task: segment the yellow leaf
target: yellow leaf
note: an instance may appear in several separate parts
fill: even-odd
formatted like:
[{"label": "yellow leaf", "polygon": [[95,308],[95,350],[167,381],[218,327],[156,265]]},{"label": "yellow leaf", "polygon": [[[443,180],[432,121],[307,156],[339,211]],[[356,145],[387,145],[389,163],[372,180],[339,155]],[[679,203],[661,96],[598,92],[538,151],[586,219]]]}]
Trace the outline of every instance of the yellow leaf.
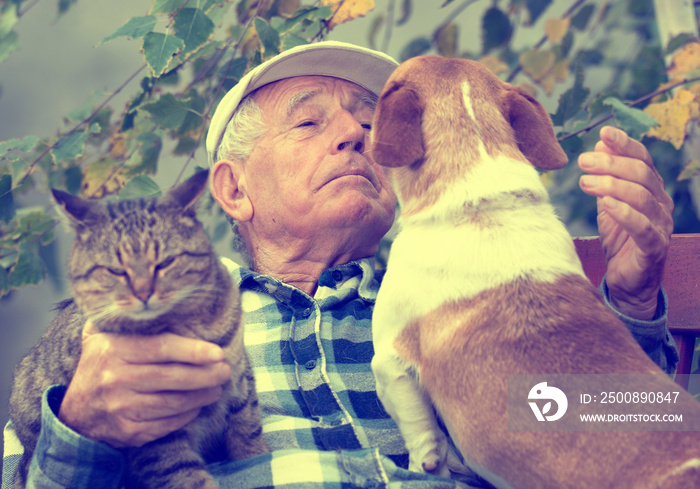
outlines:
[{"label": "yellow leaf", "polygon": [[658,122],[658,126],[651,128],[647,134],[658,139],[670,142],[676,149],[680,149],[685,140],[687,124],[692,114],[698,112],[698,103],[695,99],[694,94],[690,91],[681,89],[674,94],[673,98],[664,102],[651,104],[644,109],[645,112],[655,118]]},{"label": "yellow leaf", "polygon": [[522,90],[529,95],[534,98],[537,96],[537,88],[534,86],[530,84],[526,83],[520,83],[519,85],[518,83],[518,88]]},{"label": "yellow leaf", "polygon": [[670,78],[681,78],[691,72],[700,68],[700,42],[693,41],[687,43],[674,55],[672,63],[667,72]]},{"label": "yellow leaf", "polygon": [[545,188],[550,189],[551,189],[554,183],[554,172],[548,171],[544,171],[540,176],[541,181]]},{"label": "yellow leaf", "polygon": [[534,49],[531,49],[521,54],[519,60],[525,72],[536,82],[538,82],[544,78],[550,71],[553,67],[556,59],[554,52],[550,50],[542,51]]},{"label": "yellow leaf", "polygon": [[290,17],[301,7],[300,0],[280,0],[277,7],[278,15],[284,17]]},{"label": "yellow leaf", "polygon": [[509,70],[509,66],[505,63],[499,58],[492,55],[488,55],[478,60],[484,65],[492,72],[497,75],[505,72]]},{"label": "yellow leaf", "polygon": [[554,75],[550,72],[549,74],[539,81],[539,85],[540,85],[547,95],[551,95],[553,93],[556,82]]},{"label": "yellow leaf", "polygon": [[[694,95],[695,101],[700,102],[700,84],[694,84],[685,88]],[[690,117],[693,119],[700,119],[700,103],[694,105],[694,110],[691,105],[691,112]]]},{"label": "yellow leaf", "polygon": [[694,160],[689,162],[679,175],[677,178],[677,181],[685,180],[700,175],[700,161]]},{"label": "yellow leaf", "polygon": [[569,60],[563,59],[556,63],[552,71],[556,81],[559,82],[564,82],[569,78],[570,74],[570,69]]},{"label": "yellow leaf", "polygon": [[109,152],[109,156],[113,159],[118,160],[124,158],[127,151],[127,138],[123,134],[119,134],[110,138]]},{"label": "yellow leaf", "polygon": [[269,11],[275,0],[245,0],[240,2],[237,7],[238,13],[238,19],[240,24],[246,24],[251,18],[258,17],[265,17],[265,14]]},{"label": "yellow leaf", "polygon": [[571,18],[567,17],[562,19],[547,19],[545,26],[545,32],[549,41],[553,44],[557,44],[561,42],[567,33],[570,25],[570,19]]},{"label": "yellow leaf", "polygon": [[121,173],[117,168],[120,163],[108,157],[105,157],[86,166],[83,173],[82,192],[83,196],[88,197],[101,198],[105,195],[117,192],[123,186],[125,182]]},{"label": "yellow leaf", "polygon": [[365,15],[374,8],[374,0],[321,0],[322,5],[331,7],[333,14],[327,25],[328,29],[331,30],[336,26],[343,23]]},{"label": "yellow leaf", "polygon": [[539,81],[539,84],[549,96],[553,93],[556,83],[566,81],[570,75],[569,64],[568,60],[561,60],[556,62],[552,69],[543,79]]}]

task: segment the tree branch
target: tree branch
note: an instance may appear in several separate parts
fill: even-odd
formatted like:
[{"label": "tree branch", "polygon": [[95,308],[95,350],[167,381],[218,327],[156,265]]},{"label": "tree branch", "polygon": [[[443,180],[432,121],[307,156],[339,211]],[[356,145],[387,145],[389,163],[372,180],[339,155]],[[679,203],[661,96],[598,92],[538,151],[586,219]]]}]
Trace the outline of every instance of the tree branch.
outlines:
[{"label": "tree branch", "polygon": [[[664,94],[680,86],[700,81],[700,76],[690,78],[686,78],[670,85],[643,96],[626,105],[629,107],[634,107],[657,96]],[[610,114],[581,129],[562,137],[558,138],[559,143],[565,140],[578,135],[582,133],[586,133],[601,124],[613,118],[615,114]]]},{"label": "tree branch", "polygon": [[147,65],[145,64],[133,73],[133,74],[129,76],[125,82],[119,87],[96,109],[85,119],[72,127],[69,131],[64,134],[55,142],[47,147],[30,165],[25,174],[20,181],[16,188],[21,186],[27,179],[38,162],[43,158],[70,134],[74,132],[84,125],[88,124],[102,109],[136,77]]},{"label": "tree branch", "polygon": [[[587,0],[577,0],[561,17],[562,20],[568,17]],[[514,70],[511,73],[506,80],[506,82],[511,83],[516,76],[522,71],[522,65],[518,64]],[[546,35],[545,35],[534,45],[534,49],[539,49],[548,39]]]}]

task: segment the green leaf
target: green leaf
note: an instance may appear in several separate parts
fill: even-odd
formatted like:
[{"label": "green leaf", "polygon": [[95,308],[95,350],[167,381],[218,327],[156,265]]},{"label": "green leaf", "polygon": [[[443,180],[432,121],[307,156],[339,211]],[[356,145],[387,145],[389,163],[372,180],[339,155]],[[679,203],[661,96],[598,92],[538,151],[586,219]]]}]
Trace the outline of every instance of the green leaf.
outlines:
[{"label": "green leaf", "polygon": [[157,183],[149,177],[145,175],[140,175],[127,182],[126,185],[119,191],[118,198],[121,200],[132,199],[144,197],[156,197],[160,196],[160,189]]},{"label": "green leaf", "polygon": [[83,153],[85,143],[89,134],[85,131],[75,131],[62,138],[53,148],[51,152],[53,159],[56,164],[76,158]]},{"label": "green leaf", "polygon": [[0,267],[0,298],[9,293],[11,289],[10,281],[8,272],[4,267]]},{"label": "green leaf", "polygon": [[579,9],[571,18],[571,26],[576,29],[580,31],[585,30],[595,9],[595,5],[589,4]]},{"label": "green leaf", "polygon": [[380,14],[375,16],[368,33],[368,39],[369,47],[376,50],[377,46],[376,39],[379,32],[384,25],[385,21],[385,18],[383,14]]},{"label": "green leaf", "polygon": [[15,217],[15,207],[12,190],[12,176],[8,174],[0,176],[0,221],[9,222]]},{"label": "green leaf", "polygon": [[15,51],[19,49],[20,45],[19,37],[15,31],[11,31],[8,35],[0,39],[0,63],[4,61]]},{"label": "green leaf", "polygon": [[59,17],[67,13],[71,6],[78,2],[76,1],[78,0],[59,0],[58,3],[58,15]]},{"label": "green leaf", "polygon": [[413,10],[412,5],[412,0],[403,0],[402,3],[401,14],[400,18],[396,22],[396,26],[401,26],[406,23],[409,19]]},{"label": "green leaf", "polygon": [[155,0],[155,1],[149,13],[152,14],[169,14],[174,12],[181,8],[187,3],[195,3],[194,1],[182,0]]},{"label": "green leaf", "polygon": [[551,3],[551,0],[525,0],[528,10],[530,14],[530,24],[534,24],[543,12],[548,8]]},{"label": "green leaf", "polygon": [[298,36],[294,34],[288,34],[283,36],[281,42],[281,52],[285,51],[294,47],[308,44],[307,40]]},{"label": "green leaf", "polygon": [[184,54],[192,52],[203,45],[209,39],[213,32],[215,27],[212,21],[203,10],[196,8],[183,8],[176,16],[174,22],[174,29],[177,36],[185,42],[185,47]]},{"label": "green leaf", "polygon": [[82,171],[80,167],[76,166],[72,166],[65,169],[64,171],[65,187],[68,192],[74,195],[79,195],[82,185]]},{"label": "green leaf", "polygon": [[482,48],[484,53],[488,52],[492,49],[497,48],[507,43],[510,38],[512,31],[511,22],[507,15],[497,7],[491,7],[486,12],[482,20]]},{"label": "green leaf", "polygon": [[18,8],[18,4],[10,2],[11,3],[5,3],[0,9],[0,40],[6,36],[11,32],[13,28],[17,23],[19,19],[17,14]]},{"label": "green leaf", "polygon": [[45,267],[39,256],[36,245],[32,246],[28,246],[21,250],[19,256],[17,263],[11,269],[8,277],[9,281],[10,287],[14,288],[18,288],[25,285],[36,285],[40,283],[44,280],[46,273]]},{"label": "green leaf", "polygon": [[171,62],[173,57],[185,47],[184,40],[169,34],[150,32],[144,36],[142,47],[145,58],[154,75],[161,76]]},{"label": "green leaf", "polygon": [[263,56],[266,58],[280,53],[280,37],[278,32],[273,28],[263,19],[256,17],[254,21],[255,28],[259,38],[263,46],[264,50]]},{"label": "green leaf", "polygon": [[583,86],[583,78],[584,80],[583,70],[577,70],[574,84],[570,89],[560,96],[557,111],[552,117],[552,121],[555,126],[563,126],[565,122],[574,117],[582,108],[584,102],[588,96],[590,90]]},{"label": "green leaf", "polygon": [[98,46],[119,37],[140,38],[153,31],[153,29],[157,22],[156,16],[149,15],[148,16],[134,17],[128,20],[126,24],[125,24],[112,34],[108,36],[98,43]]},{"label": "green leaf", "polygon": [[14,139],[0,143],[0,158],[6,158],[12,161],[14,158],[8,154],[11,151],[17,151],[23,153],[32,151],[40,141],[38,137],[30,135],[20,139]]},{"label": "green leaf", "polygon": [[177,135],[185,135],[201,128],[204,121],[202,115],[206,108],[206,101],[196,91],[190,91],[182,101],[187,109],[187,113],[182,123],[177,131]]},{"label": "green leaf", "polygon": [[105,92],[103,90],[99,90],[93,93],[84,104],[70,112],[68,115],[69,119],[76,122],[84,121],[92,114],[95,104],[99,98],[103,96]]},{"label": "green leaf", "polygon": [[132,167],[130,174],[143,173],[155,174],[156,172],[159,158],[162,147],[162,141],[160,136],[152,132],[145,132],[140,134],[136,139],[139,144],[138,150],[138,154],[140,157],[140,163],[137,165]]},{"label": "green leaf", "polygon": [[183,137],[179,139],[175,149],[173,150],[173,154],[178,155],[189,155],[193,154],[197,147],[197,140],[191,137]]},{"label": "green leaf", "polygon": [[413,57],[419,56],[425,53],[431,49],[431,42],[428,38],[420,37],[413,40],[407,45],[404,47],[400,54],[400,61],[402,62],[407,60]]},{"label": "green leaf", "polygon": [[633,139],[641,139],[642,135],[649,131],[649,129],[658,125],[657,121],[650,115],[639,109],[628,107],[620,100],[612,97],[603,100],[603,104],[611,106],[616,120],[621,128]]},{"label": "green leaf", "polygon": [[683,46],[689,41],[696,39],[692,34],[683,33],[672,38],[668,43],[665,53],[667,55],[672,53],[678,49]]},{"label": "green leaf", "polygon": [[147,104],[141,107],[151,115],[151,120],[162,127],[169,129],[178,129],[183,123],[192,110],[186,102],[179,100],[169,93],[166,93],[153,103]]},{"label": "green leaf", "polygon": [[21,241],[33,241],[49,233],[55,225],[55,220],[40,207],[36,207],[22,208],[17,211],[17,226],[12,235],[14,239]]}]

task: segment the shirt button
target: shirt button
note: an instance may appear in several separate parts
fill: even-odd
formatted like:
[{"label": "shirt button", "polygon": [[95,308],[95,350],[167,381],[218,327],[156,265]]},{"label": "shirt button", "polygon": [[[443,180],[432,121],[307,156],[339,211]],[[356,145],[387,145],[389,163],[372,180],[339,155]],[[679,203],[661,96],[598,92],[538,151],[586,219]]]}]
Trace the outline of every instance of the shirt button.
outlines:
[{"label": "shirt button", "polygon": [[339,282],[342,280],[343,276],[341,272],[336,270],[332,274],[333,279],[337,282]]},{"label": "shirt button", "polygon": [[305,368],[309,370],[313,370],[314,369],[316,365],[316,361],[312,360],[311,360],[307,362],[306,361]]},{"label": "shirt button", "polygon": [[312,313],[312,309],[310,308],[308,308],[304,310],[302,314],[304,318],[308,318]]}]

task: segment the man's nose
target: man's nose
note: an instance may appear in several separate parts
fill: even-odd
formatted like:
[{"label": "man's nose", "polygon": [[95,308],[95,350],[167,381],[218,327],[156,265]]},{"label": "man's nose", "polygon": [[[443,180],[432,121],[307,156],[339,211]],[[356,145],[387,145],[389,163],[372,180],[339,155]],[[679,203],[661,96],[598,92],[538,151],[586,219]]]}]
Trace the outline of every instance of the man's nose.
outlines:
[{"label": "man's nose", "polygon": [[358,152],[364,151],[365,141],[365,130],[359,122],[354,118],[352,114],[344,110],[336,116],[336,123],[339,131],[336,141],[334,145],[338,153],[348,149]]}]

